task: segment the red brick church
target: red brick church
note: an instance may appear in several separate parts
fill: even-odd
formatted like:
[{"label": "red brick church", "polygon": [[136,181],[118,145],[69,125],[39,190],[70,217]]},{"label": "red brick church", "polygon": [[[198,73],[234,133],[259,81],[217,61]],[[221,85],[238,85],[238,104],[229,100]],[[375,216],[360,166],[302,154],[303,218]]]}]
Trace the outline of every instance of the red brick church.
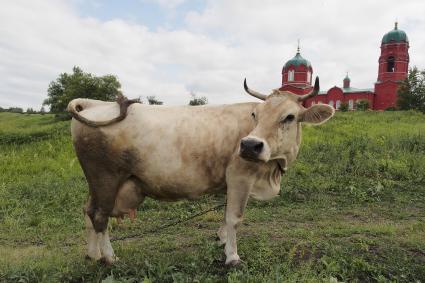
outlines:
[{"label": "red brick church", "polygon": [[[397,94],[396,95],[399,82],[407,77],[409,60],[409,41],[405,32],[399,29],[396,21],[394,29],[384,35],[381,42],[381,54],[379,58],[378,77],[373,88],[363,89],[352,87],[348,75],[344,78],[342,87],[335,86],[326,91],[321,91],[317,96],[310,99],[305,102],[305,106],[319,103],[328,104],[338,109],[343,102],[348,104],[350,110],[355,110],[357,101],[364,100],[368,100],[370,108],[374,110],[384,110],[390,108],[396,107]],[[280,90],[290,91],[297,94],[305,94],[312,90],[312,79],[313,69],[311,63],[302,57],[298,48],[296,55],[285,64],[282,70],[282,85]]]}]

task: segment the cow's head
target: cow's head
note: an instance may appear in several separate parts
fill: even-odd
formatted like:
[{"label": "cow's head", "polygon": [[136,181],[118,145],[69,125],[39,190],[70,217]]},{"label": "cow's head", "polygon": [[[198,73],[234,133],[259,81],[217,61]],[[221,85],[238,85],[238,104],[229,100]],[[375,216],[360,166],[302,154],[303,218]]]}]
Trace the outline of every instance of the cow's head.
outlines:
[{"label": "cow's head", "polygon": [[247,113],[255,122],[256,126],[246,137],[242,138],[240,144],[239,155],[243,158],[250,161],[256,161],[267,162],[271,160],[278,160],[282,171],[286,170],[286,166],[296,158],[301,140],[301,122],[315,124],[319,124],[323,123],[333,116],[334,112],[333,107],[323,104],[319,104],[306,108],[301,105],[303,101],[318,94],[319,90],[319,81],[316,77],[314,88],[310,93],[301,96],[288,92],[275,90],[269,95],[265,95],[249,89],[245,79],[244,88],[248,94],[265,101],[256,107],[252,113]]}]

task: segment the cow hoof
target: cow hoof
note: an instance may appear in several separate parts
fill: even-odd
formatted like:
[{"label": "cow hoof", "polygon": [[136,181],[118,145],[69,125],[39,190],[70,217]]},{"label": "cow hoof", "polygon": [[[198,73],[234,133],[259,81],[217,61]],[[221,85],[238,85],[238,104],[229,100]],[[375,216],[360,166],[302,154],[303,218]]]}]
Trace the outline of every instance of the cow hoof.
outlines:
[{"label": "cow hoof", "polygon": [[235,267],[240,265],[241,263],[241,261],[238,255],[233,256],[229,257],[226,260],[225,265],[229,267]]},{"label": "cow hoof", "polygon": [[238,260],[233,260],[225,264],[227,267],[237,267],[241,265],[242,261],[240,259]]},{"label": "cow hoof", "polygon": [[115,262],[119,260],[119,258],[115,256],[109,257],[105,257],[105,256],[101,258],[100,258],[99,262],[100,262],[104,264],[110,266],[108,265],[113,265]]},{"label": "cow hoof", "polygon": [[85,256],[85,260],[90,261],[98,261],[102,258],[100,256],[98,257],[94,257],[87,254]]}]

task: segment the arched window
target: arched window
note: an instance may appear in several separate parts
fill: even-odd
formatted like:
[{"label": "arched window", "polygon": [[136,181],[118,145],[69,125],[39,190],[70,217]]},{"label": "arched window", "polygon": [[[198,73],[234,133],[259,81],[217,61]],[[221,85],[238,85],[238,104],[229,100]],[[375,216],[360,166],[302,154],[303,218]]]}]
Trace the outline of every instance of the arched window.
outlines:
[{"label": "arched window", "polygon": [[349,109],[352,110],[353,110],[354,104],[353,105],[353,100],[349,100]]},{"label": "arched window", "polygon": [[342,101],[338,100],[336,102],[336,109],[340,109],[341,102]]},{"label": "arched window", "polygon": [[288,81],[294,81],[294,70],[290,70],[288,73]]},{"label": "arched window", "polygon": [[389,58],[388,56],[387,63],[387,72],[394,72],[395,70],[395,60],[394,56],[390,56]]},{"label": "arched window", "polygon": [[328,103],[328,105],[333,107],[334,105],[333,100],[330,100]]},{"label": "arched window", "polygon": [[307,82],[310,83],[311,83],[311,73],[309,70],[307,73]]}]

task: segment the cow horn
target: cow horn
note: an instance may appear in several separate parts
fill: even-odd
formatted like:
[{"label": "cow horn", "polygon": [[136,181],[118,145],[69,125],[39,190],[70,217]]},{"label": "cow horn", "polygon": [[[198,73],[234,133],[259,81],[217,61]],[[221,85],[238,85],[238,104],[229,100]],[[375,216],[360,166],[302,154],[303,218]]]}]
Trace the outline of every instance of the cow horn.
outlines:
[{"label": "cow horn", "polygon": [[244,88],[247,93],[257,98],[262,100],[266,100],[267,96],[267,95],[262,94],[258,92],[252,90],[248,88],[246,81],[246,79],[245,77],[244,84]]},{"label": "cow horn", "polygon": [[309,93],[298,97],[298,101],[304,101],[309,98],[316,96],[319,92],[320,88],[319,81],[319,77],[316,77],[314,86],[313,90]]}]

